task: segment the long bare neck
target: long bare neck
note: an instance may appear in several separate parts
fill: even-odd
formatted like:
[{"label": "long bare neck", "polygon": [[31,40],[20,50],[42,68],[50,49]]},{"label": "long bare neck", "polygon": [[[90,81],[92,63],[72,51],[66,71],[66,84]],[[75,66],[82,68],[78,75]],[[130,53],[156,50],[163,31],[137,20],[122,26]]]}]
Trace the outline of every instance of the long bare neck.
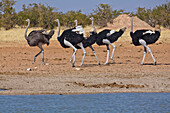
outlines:
[{"label": "long bare neck", "polygon": [[94,26],[94,20],[92,18],[92,29]]},{"label": "long bare neck", "polygon": [[25,31],[25,39],[28,40],[27,32],[30,25],[30,21],[28,21],[28,24]]},{"label": "long bare neck", "polygon": [[75,21],[75,27],[77,27],[78,23],[79,22]]},{"label": "long bare neck", "polygon": [[133,17],[131,15],[131,31],[129,32],[133,32]]},{"label": "long bare neck", "polygon": [[57,37],[59,37],[60,33],[60,23],[58,19],[57,23],[58,21],[58,32]]}]

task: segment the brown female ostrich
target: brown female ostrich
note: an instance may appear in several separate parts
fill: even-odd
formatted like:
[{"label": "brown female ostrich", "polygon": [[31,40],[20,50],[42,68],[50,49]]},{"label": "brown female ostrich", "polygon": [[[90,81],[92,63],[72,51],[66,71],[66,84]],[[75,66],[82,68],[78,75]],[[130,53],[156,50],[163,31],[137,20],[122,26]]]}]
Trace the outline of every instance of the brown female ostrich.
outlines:
[{"label": "brown female ostrich", "polygon": [[42,50],[37,54],[35,55],[33,59],[33,64],[35,61],[37,56],[41,53],[42,53],[42,65],[44,65],[44,49],[42,47],[43,44],[47,44],[47,46],[49,45],[49,41],[52,37],[54,33],[54,30],[52,30],[48,33],[44,34],[42,32],[46,31],[44,30],[34,30],[30,32],[28,36],[27,35],[28,28],[30,24],[30,20],[29,19],[25,20],[29,23],[28,24],[26,28],[25,34],[25,38],[27,41],[30,47],[31,46],[37,46]]}]

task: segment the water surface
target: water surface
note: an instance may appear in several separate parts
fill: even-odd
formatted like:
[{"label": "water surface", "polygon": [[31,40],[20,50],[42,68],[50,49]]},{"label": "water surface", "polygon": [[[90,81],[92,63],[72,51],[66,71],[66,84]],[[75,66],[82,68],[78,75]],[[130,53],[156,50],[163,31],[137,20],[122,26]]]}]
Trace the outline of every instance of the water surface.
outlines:
[{"label": "water surface", "polygon": [[152,113],[150,112],[163,113],[170,112],[170,93],[115,93],[111,94],[96,94],[74,95],[20,95],[10,96],[6,95],[0,96],[0,113],[6,113],[4,112],[13,113],[18,113],[22,112],[27,113],[40,113],[38,112],[49,113],[57,112],[66,113],[80,113],[84,112],[97,113],[107,113],[126,112],[124,113],[131,112],[145,112]]}]

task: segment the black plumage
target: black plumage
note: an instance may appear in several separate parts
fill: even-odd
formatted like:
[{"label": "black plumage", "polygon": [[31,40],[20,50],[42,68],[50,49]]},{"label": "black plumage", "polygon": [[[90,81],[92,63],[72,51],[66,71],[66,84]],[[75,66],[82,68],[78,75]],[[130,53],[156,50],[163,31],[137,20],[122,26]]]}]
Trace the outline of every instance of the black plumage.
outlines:
[{"label": "black plumage", "polygon": [[[84,49],[85,48],[92,46],[96,41],[97,39],[97,33],[95,32],[90,32],[90,37],[89,37],[85,39],[85,37],[82,41]],[[78,46],[76,46],[77,49],[82,49]]]},{"label": "black plumage", "polygon": [[109,36],[107,36],[108,32],[109,34],[111,30],[106,29],[98,33],[97,39],[96,42],[99,46],[102,45],[108,45],[105,43],[103,43],[103,39],[107,39],[111,42],[109,43],[112,43],[118,40],[118,38],[125,32],[123,31],[125,30],[121,29],[117,32],[115,32]]},{"label": "black plumage", "polygon": [[[139,39],[141,39],[146,40],[144,41],[148,44],[146,45],[151,44],[152,44],[156,42],[159,38],[160,36],[160,32],[159,31],[145,30],[139,30],[135,31],[134,33],[132,32],[130,32],[130,35],[132,39],[133,44],[136,46],[142,45],[139,43]],[[152,33],[150,34],[151,33],[144,34],[142,34],[148,31],[154,32],[156,33]]]},{"label": "black plumage", "polygon": [[62,32],[64,33],[60,34],[62,35],[58,37],[57,38],[63,48],[70,48],[70,47],[64,44],[64,39],[68,41],[74,46],[76,46],[76,45],[84,40],[83,35],[77,34],[77,33],[72,31],[72,29],[68,29]]}]

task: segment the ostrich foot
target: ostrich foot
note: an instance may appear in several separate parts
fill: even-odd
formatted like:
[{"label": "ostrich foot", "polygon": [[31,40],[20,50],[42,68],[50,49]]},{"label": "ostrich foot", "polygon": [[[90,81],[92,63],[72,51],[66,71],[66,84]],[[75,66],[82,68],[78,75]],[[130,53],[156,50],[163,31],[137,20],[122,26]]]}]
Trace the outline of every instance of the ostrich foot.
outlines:
[{"label": "ostrich foot", "polygon": [[112,57],[111,59],[113,62],[114,65],[115,63],[115,61]]},{"label": "ostrich foot", "polygon": [[155,61],[153,65],[156,65],[156,63]]},{"label": "ostrich foot", "polygon": [[36,63],[35,62],[35,60],[33,60],[32,64]]},{"label": "ostrich foot", "polygon": [[42,62],[42,65],[44,65],[44,62]]},{"label": "ostrich foot", "polygon": [[72,67],[75,67],[75,62],[71,63],[72,65]]},{"label": "ostrich foot", "polygon": [[83,64],[82,63],[78,66],[82,66]]},{"label": "ostrich foot", "polygon": [[109,63],[107,62],[105,63],[103,64],[105,65],[109,65]]},{"label": "ostrich foot", "polygon": [[34,56],[32,64],[34,64],[36,60],[36,56],[35,58]]},{"label": "ostrich foot", "polygon": [[72,61],[74,60],[70,59],[70,63],[72,63]]}]

